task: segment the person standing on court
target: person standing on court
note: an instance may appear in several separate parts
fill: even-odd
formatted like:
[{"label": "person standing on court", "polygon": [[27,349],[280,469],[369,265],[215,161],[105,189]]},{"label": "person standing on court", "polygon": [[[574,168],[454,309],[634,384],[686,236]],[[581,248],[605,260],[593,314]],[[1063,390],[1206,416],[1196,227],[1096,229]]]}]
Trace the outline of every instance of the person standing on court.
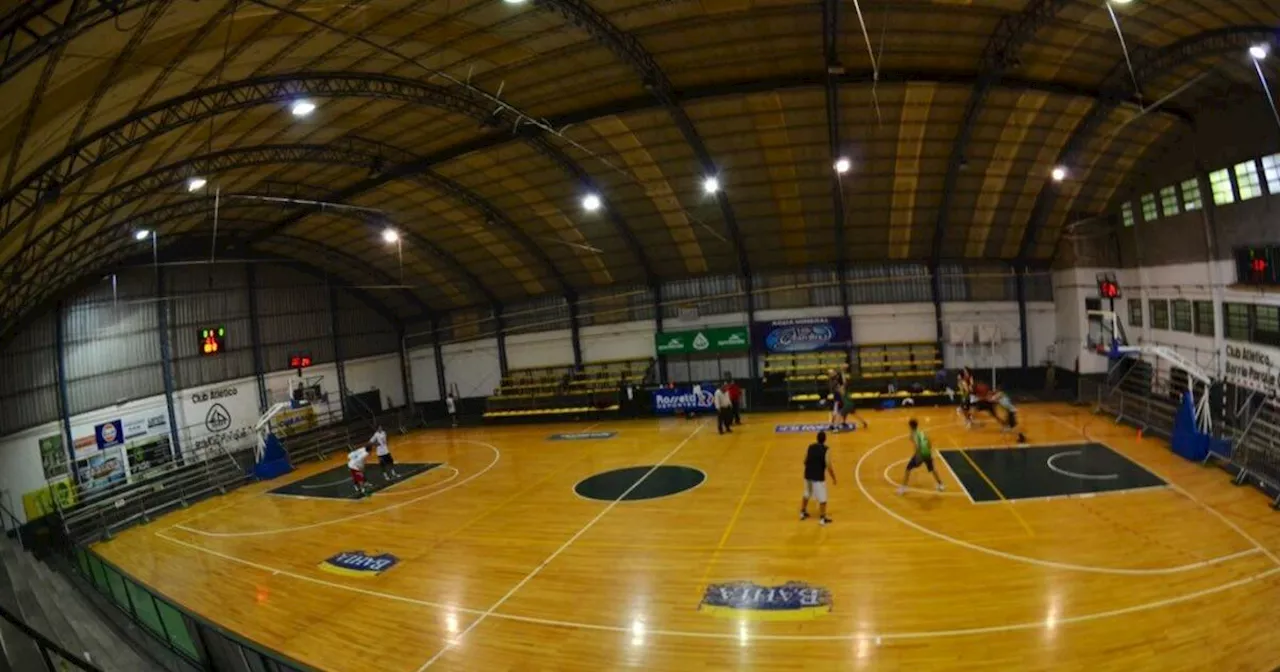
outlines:
[{"label": "person standing on court", "polygon": [[830,475],[832,485],[836,485],[836,474],[830,460],[826,440],[826,432],[820,430],[817,435],[817,442],[808,447],[804,463],[804,478],[805,482],[800,515],[800,520],[805,520],[810,517],[807,509],[810,498],[815,499],[819,502],[820,525],[827,525],[833,521],[827,516],[827,505],[826,476]]},{"label": "person standing on court", "polygon": [[944,490],[944,486],[939,475],[935,469],[932,456],[930,440],[924,432],[920,430],[918,421],[913,418],[909,420],[910,438],[914,447],[914,452],[906,466],[902,483],[898,489],[898,494],[903,495],[907,492],[911,470],[924,465],[936,481],[936,489],[940,492]]},{"label": "person standing on court", "polygon": [[721,434],[732,431],[731,427],[733,418],[733,407],[730,395],[728,389],[729,385],[727,383],[717,388],[714,394],[714,403],[716,408],[718,423],[718,432]]},{"label": "person standing on court", "polygon": [[734,425],[741,425],[741,403],[742,389],[731,377],[727,382],[728,393],[730,398],[732,409],[732,419]]},{"label": "person standing on court", "polygon": [[451,423],[453,427],[458,427],[456,401],[453,393],[449,392],[445,400],[448,414],[450,417]]}]

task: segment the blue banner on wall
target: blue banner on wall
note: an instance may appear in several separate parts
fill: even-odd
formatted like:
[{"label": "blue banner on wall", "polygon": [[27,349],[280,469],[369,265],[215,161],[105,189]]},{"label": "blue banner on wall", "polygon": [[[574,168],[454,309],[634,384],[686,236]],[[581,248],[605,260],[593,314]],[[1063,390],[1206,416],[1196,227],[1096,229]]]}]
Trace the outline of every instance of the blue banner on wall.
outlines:
[{"label": "blue banner on wall", "polygon": [[753,323],[752,328],[752,341],[769,353],[787,353],[845,349],[851,346],[852,340],[851,324],[849,320],[837,317],[827,318],[801,318]]},{"label": "blue banner on wall", "polygon": [[672,389],[663,388],[653,391],[652,407],[655,414],[666,415],[685,412],[691,410],[695,412],[714,412],[714,387],[709,385],[703,385],[697,394],[691,386],[679,387]]}]

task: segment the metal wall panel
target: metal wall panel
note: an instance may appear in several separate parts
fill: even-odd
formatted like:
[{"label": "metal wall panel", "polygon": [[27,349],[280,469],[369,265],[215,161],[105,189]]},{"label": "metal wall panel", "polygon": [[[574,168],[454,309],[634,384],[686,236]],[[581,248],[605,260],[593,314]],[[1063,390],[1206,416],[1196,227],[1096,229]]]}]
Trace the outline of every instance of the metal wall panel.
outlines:
[{"label": "metal wall panel", "polygon": [[65,363],[68,381],[69,413],[74,414],[115,404],[119,402],[163,393],[163,376],[160,364],[160,349],[157,334],[157,303],[154,293],[154,272],[148,269],[129,269],[106,279],[69,303],[63,316],[66,341]]},{"label": "metal wall panel", "polygon": [[874,264],[854,266],[846,269],[846,280],[849,284],[850,304],[925,303],[932,303],[931,283],[927,266],[919,264]]},{"label": "metal wall panel", "polygon": [[507,334],[530,333],[544,331],[569,329],[569,306],[563,296],[548,296],[504,307],[503,320]]},{"label": "metal wall panel", "polygon": [[381,315],[366,304],[340,289],[337,294],[338,312],[338,330],[342,355],[348,360],[364,357],[398,352],[400,344],[397,326],[389,322]]},{"label": "metal wall panel", "polygon": [[17,333],[0,354],[0,428],[0,435],[55,420],[59,417],[59,407],[56,366],[55,317],[50,313],[31,320],[21,332]]},{"label": "metal wall panel", "polygon": [[260,332],[265,370],[269,372],[289,369],[289,354],[298,351],[309,352],[316,364],[334,361],[328,288],[315,278],[286,267],[260,264],[255,270],[257,274],[257,296]]},{"label": "metal wall panel", "polygon": [[840,306],[839,280],[834,269],[810,269],[790,272],[779,272],[756,275],[754,281],[754,305],[757,310],[771,310],[814,307]]},{"label": "metal wall panel", "polygon": [[635,321],[653,320],[654,316],[652,291],[647,287],[638,286],[614,288],[581,295],[578,302],[579,326],[603,325]]},{"label": "metal wall panel", "polygon": [[[253,375],[253,357],[249,318],[249,303],[246,266],[238,264],[218,264],[199,266],[181,266],[166,270],[166,291],[168,296],[171,354],[173,358],[176,389],[195,387]],[[205,356],[200,352],[199,333],[202,328],[226,328],[226,350],[215,356]]]},{"label": "metal wall panel", "polygon": [[686,311],[696,309],[699,315],[710,315],[745,312],[747,307],[745,292],[741,278],[734,276],[708,276],[704,277],[663,283],[662,292],[664,316],[673,319],[679,317],[682,309]]},{"label": "metal wall panel", "polygon": [[1048,271],[1034,271],[1027,273],[1024,280],[1026,293],[1025,300],[1029,302],[1052,302],[1054,298],[1052,273]]}]

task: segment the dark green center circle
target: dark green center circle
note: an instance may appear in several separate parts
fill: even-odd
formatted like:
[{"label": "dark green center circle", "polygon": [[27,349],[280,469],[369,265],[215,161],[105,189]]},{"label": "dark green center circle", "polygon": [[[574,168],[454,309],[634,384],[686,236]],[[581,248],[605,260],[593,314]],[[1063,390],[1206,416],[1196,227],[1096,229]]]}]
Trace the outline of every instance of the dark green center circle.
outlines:
[{"label": "dark green center circle", "polygon": [[706,474],[698,469],[682,466],[636,466],[594,474],[577,483],[574,490],[581,497],[604,501],[622,500],[627,501],[646,500],[674,495],[695,488],[705,480]]}]

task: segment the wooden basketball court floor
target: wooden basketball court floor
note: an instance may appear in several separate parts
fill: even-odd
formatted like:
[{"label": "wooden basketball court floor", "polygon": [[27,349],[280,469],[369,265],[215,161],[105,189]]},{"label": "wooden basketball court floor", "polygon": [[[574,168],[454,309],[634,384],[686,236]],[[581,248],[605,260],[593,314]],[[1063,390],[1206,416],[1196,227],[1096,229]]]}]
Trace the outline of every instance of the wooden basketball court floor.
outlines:
[{"label": "wooden basketball court floor", "polygon": [[[913,490],[899,497],[894,483],[911,451],[906,439],[907,417],[919,417],[938,452],[967,447],[1009,449],[1013,440],[990,425],[966,431],[951,407],[867,413],[871,428],[830,437],[838,482],[830,487],[832,526],[798,519],[803,453],[813,435],[776,433],[776,424],[822,422],[820,412],[750,415],[732,435],[718,436],[712,420],[652,419],[592,425],[617,436],[595,440],[547,440],[554,433],[585,431],[585,423],[430,431],[392,438],[397,460],[443,464],[365,500],[305,499],[269,494],[269,489],[340,465],[338,458],[183,510],[97,546],[103,557],[209,620],[322,670],[801,670],[825,663],[832,669],[1171,670],[1270,670],[1280,664],[1280,518],[1253,489],[1234,487],[1223,471],[1185,462],[1167,445],[1068,404],[1024,405],[1021,417],[1032,445],[1098,442],[1164,479],[1168,485],[1085,496],[971,502],[949,465],[960,453],[938,462],[947,490],[937,494],[923,469],[912,473]],[[626,466],[683,465],[706,473],[705,483],[677,495],[642,501],[597,501],[575,495],[574,485],[590,475]],[[375,577],[323,572],[319,565],[337,553],[391,555],[399,562]],[[700,606],[709,585],[722,596],[755,595],[738,609]]]}]

